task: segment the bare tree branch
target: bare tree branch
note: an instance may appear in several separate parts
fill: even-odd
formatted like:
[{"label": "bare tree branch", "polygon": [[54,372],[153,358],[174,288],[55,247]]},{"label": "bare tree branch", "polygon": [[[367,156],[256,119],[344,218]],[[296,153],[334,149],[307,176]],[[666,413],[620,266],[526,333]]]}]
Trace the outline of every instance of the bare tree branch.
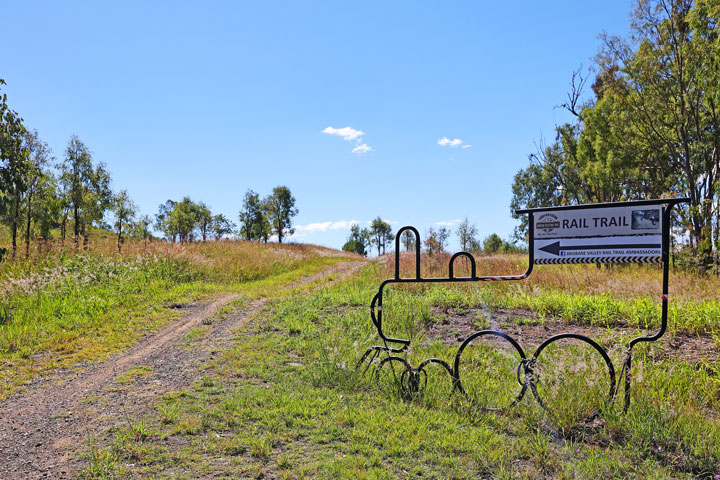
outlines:
[{"label": "bare tree branch", "polygon": [[583,105],[580,102],[580,98],[587,80],[587,76],[584,77],[581,72],[582,68],[582,64],[577,70],[573,71],[570,84],[571,90],[567,94],[567,101],[561,104],[560,106],[568,111],[578,118]]}]

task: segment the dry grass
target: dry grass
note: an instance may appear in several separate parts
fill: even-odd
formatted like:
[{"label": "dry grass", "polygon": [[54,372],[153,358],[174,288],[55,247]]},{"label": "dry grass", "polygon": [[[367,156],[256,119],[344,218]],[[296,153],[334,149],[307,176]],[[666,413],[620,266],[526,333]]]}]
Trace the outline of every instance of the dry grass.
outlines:
[{"label": "dry grass", "polygon": [[[560,291],[570,294],[576,293],[609,295],[618,299],[656,298],[660,295],[662,284],[662,269],[655,265],[628,265],[603,266],[599,268],[595,265],[549,265],[535,266],[532,273],[527,280],[518,282],[508,282],[508,287],[527,293],[541,294],[546,291]],[[720,300],[720,277],[712,275],[704,276],[671,268],[669,290],[671,297],[694,302],[714,300]],[[511,275],[525,273],[528,263],[528,256],[521,254],[498,254],[476,256],[477,275]],[[421,260],[421,272],[423,277],[447,277],[450,254],[436,254],[431,257],[423,253]],[[413,277],[415,269],[414,254],[402,252],[401,257],[401,277]],[[456,276],[468,276],[470,271],[469,262],[462,257],[456,261],[454,268]],[[389,255],[383,258],[383,267],[388,278],[394,275],[394,255]]]},{"label": "dry grass", "polygon": [[76,253],[72,242],[54,245],[25,259],[23,255],[13,261],[5,261],[0,264],[0,398],[8,395],[19,385],[56,367],[61,360],[64,366],[74,362],[101,358],[109,353],[126,347],[147,331],[160,327],[175,317],[172,305],[186,303],[228,292],[262,295],[305,275],[313,274],[330,264],[358,256],[312,245],[261,244],[242,241],[227,241],[174,245],[159,241],[147,243],[140,241],[127,241],[122,254],[118,254],[113,238],[97,235],[92,238],[88,249]]},{"label": "dry grass", "polygon": [[[389,266],[367,268],[351,279],[307,295],[289,296],[260,313],[239,332],[235,344],[208,369],[209,374],[186,391],[170,394],[155,405],[156,413],[136,420],[130,427],[117,432],[109,446],[99,449],[89,446],[87,478],[142,478],[173,475],[185,478],[377,478],[498,478],[636,478],[671,479],[711,478],[720,473],[718,365],[689,365],[672,357],[663,358],[642,354],[635,356],[631,412],[622,415],[620,402],[603,410],[595,423],[577,421],[604,404],[608,380],[603,362],[583,345],[565,341],[551,345],[542,355],[538,370],[543,372],[536,384],[553,413],[544,413],[529,390],[520,405],[501,413],[485,413],[478,406],[499,404],[498,395],[508,400],[518,394],[517,357],[502,350],[479,349],[492,344],[477,342],[462,355],[463,381],[475,404],[453,392],[450,376],[440,368],[430,367],[423,395],[412,397],[403,395],[389,366],[403,369],[396,360],[364,375],[354,366],[366,348],[379,339],[366,309],[382,280],[393,275],[393,257]],[[461,287],[434,286],[389,294],[384,305],[388,327],[401,326],[399,333],[422,330],[437,320],[427,306],[450,305],[470,316]],[[452,361],[459,345],[417,341],[406,355],[413,368],[429,357]],[[523,266],[521,256],[479,258],[485,267]],[[492,291],[498,284],[482,284],[478,290]],[[569,284],[571,275],[552,277]],[[436,274],[446,276],[444,260]],[[153,432],[138,438],[140,428]],[[528,285],[525,281],[505,284]]]},{"label": "dry grass", "polygon": [[[55,272],[44,267],[54,266],[76,253],[116,260],[137,260],[141,258],[161,258],[180,261],[187,264],[204,279],[228,283],[241,282],[259,279],[290,269],[311,258],[324,257],[339,257],[358,258],[352,254],[314,245],[302,244],[263,244],[245,241],[211,241],[186,244],[173,244],[160,240],[149,242],[129,239],[123,244],[122,253],[117,252],[116,238],[104,231],[96,230],[91,238],[87,251],[83,249],[82,243],[77,251],[72,239],[32,244],[30,258],[25,258],[24,245],[19,247],[15,261],[4,260],[0,266],[0,278],[4,278],[5,288],[0,290],[0,296],[5,295],[13,288],[11,282],[24,284],[31,280],[38,280],[38,275],[53,276]],[[0,246],[10,247],[4,242],[0,242]],[[12,280],[8,277],[20,278],[23,280]]]}]

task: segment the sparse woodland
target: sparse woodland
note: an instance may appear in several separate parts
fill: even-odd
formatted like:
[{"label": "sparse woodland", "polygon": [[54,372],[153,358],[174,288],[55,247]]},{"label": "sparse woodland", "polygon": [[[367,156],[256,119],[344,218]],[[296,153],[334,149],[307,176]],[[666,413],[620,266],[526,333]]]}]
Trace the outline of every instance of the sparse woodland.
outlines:
[{"label": "sparse woodland", "polygon": [[[625,38],[602,34],[600,48],[596,55],[590,72],[586,74],[579,70],[573,74],[567,100],[561,105],[575,117],[573,121],[557,126],[554,139],[539,144],[537,152],[530,154],[530,165],[514,177],[512,208],[532,207],[682,196],[689,197],[690,203],[678,209],[676,233],[693,264],[703,272],[717,265],[720,239],[720,37],[718,30],[720,8],[716,0],[639,0],[630,17],[630,36]],[[526,236],[526,220],[520,216],[521,224],[515,234],[519,239]],[[587,93],[589,74],[595,75]]]},{"label": "sparse woodland", "polygon": [[[116,237],[117,250],[121,253],[126,237],[140,239],[146,244],[154,239],[153,227],[173,244],[222,239],[234,234],[243,239],[267,242],[273,235],[280,243],[293,232],[292,219],[298,212],[292,192],[285,186],[275,187],[270,195],[262,199],[253,191],[248,191],[239,214],[240,228],[223,214],[213,214],[209,206],[186,197],[176,201],[171,199],[160,205],[154,220],[148,215],[142,215],[126,190],[113,192],[111,174],[104,162],[96,161],[91,150],[77,135],[72,136],[60,158],[54,157],[51,149],[40,137],[38,131],[27,129],[18,113],[9,106],[6,93],[0,92],[0,218],[10,234],[9,248],[0,248],[0,261],[6,256],[14,260],[22,243],[25,258],[29,257],[33,243],[38,253],[55,248],[65,249],[66,242],[71,243],[75,251],[87,250],[92,230],[112,231]],[[6,83],[0,78],[0,87]]]}]

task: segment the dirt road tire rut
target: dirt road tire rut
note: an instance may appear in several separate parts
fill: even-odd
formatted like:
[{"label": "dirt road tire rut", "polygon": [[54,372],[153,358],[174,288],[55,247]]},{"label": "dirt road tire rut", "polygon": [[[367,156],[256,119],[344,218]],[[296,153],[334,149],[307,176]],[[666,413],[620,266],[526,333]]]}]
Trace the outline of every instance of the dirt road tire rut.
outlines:
[{"label": "dirt road tire rut", "polygon": [[[72,478],[83,465],[78,455],[90,437],[118,425],[144,411],[153,399],[169,391],[182,389],[190,385],[197,376],[199,366],[231,343],[232,334],[244,321],[263,307],[267,299],[251,300],[225,319],[212,321],[214,315],[224,306],[242,297],[239,293],[219,297],[211,301],[187,306],[188,313],[157,332],[147,336],[131,349],[116,354],[104,361],[76,371],[57,371],[51,382],[39,380],[26,391],[11,397],[0,404],[0,479],[57,478]],[[345,262],[333,266],[318,274],[303,278],[285,289],[311,283],[330,274],[349,276],[363,264],[359,262]],[[201,341],[188,346],[187,334],[204,324],[206,327]],[[121,378],[134,368],[137,375],[133,382],[123,382]]]}]

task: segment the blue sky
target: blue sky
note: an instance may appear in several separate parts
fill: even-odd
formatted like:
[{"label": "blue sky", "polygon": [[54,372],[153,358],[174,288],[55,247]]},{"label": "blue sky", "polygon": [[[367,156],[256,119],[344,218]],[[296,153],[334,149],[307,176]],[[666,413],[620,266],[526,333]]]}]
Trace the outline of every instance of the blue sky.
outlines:
[{"label": "blue sky", "polygon": [[[288,185],[298,201],[296,241],[341,247],[352,221],[364,223],[380,215],[397,227],[410,223],[422,230],[468,217],[484,237],[494,232],[508,239],[515,225],[509,210],[512,178],[542,138],[552,139],[555,125],[568,120],[568,114],[556,107],[564,100],[573,69],[591,65],[601,31],[626,35],[630,1],[476,2],[383,1],[358,3],[334,2],[13,2],[4,0],[0,9],[3,27],[0,75],[7,83],[8,102],[61,158],[70,135],[77,134],[112,172],[115,190],[126,188],[143,213],[156,214],[159,203],[187,195],[236,221],[247,188],[265,195],[278,185]],[[451,249],[458,247],[453,234]]]}]

